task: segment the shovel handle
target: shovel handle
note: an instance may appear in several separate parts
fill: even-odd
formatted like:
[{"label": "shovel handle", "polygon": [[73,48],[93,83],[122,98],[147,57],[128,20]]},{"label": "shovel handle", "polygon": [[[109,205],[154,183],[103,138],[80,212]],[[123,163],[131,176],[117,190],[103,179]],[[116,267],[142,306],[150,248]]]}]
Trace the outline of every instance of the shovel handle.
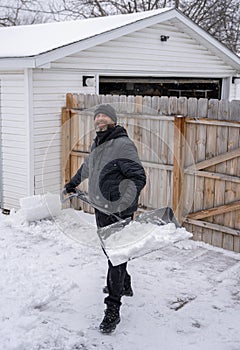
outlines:
[{"label": "shovel handle", "polygon": [[120,217],[115,214],[110,212],[104,208],[101,207],[91,202],[90,200],[85,193],[76,188],[75,190],[76,192],[69,195],[65,198],[64,197],[65,193],[66,195],[65,189],[62,190],[60,196],[61,203],[64,203],[69,200],[73,198],[77,198],[81,200],[83,202],[88,204],[95,209],[96,209],[102,212],[107,215],[110,215],[114,217],[119,221],[124,221]]},{"label": "shovel handle", "polygon": [[64,197],[66,194],[65,189],[63,189],[60,194],[60,199],[61,203],[64,203],[72,198],[75,198],[79,196],[80,195],[76,192],[77,193],[73,193],[64,198]]}]

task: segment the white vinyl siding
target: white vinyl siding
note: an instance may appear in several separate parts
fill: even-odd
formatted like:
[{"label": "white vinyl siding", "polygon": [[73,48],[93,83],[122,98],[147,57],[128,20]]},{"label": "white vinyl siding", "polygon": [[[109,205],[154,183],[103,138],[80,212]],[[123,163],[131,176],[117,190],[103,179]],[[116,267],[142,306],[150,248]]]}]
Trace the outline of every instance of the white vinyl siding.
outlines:
[{"label": "white vinyl siding", "polygon": [[28,184],[27,179],[26,136],[25,102],[24,97],[24,72],[17,72],[14,74],[2,74],[0,71],[1,87],[1,107],[2,125],[1,129],[2,157],[2,207],[9,209],[19,207],[19,200],[22,196],[26,196]]},{"label": "white vinyl siding", "polygon": [[[85,70],[91,70],[101,74],[109,74],[148,75],[166,77],[220,77],[227,77],[234,74],[234,69],[195,40],[168,21],[167,22],[155,25],[135,32],[83,51],[60,59],[52,63],[52,67],[65,68],[73,68]],[[170,36],[166,42],[160,41],[160,35]]]},{"label": "white vinyl siding", "polygon": [[35,194],[39,194],[48,192],[55,193],[59,193],[61,186],[61,110],[66,104],[66,93],[95,93],[95,86],[91,87],[82,87],[82,73],[76,70],[71,71],[44,69],[39,69],[34,71],[33,78],[33,104],[34,126],[34,168]]}]

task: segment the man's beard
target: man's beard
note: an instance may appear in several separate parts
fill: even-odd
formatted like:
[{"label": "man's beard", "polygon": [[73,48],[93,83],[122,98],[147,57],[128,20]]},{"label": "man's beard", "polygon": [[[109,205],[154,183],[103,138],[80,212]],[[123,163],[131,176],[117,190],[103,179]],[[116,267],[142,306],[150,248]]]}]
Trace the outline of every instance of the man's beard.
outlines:
[{"label": "man's beard", "polygon": [[103,132],[114,127],[115,124],[113,123],[109,124],[111,123],[104,124],[103,126],[99,126],[104,123],[101,122],[101,119],[95,126],[96,133],[97,132]]},{"label": "man's beard", "polygon": [[104,125],[106,126],[100,127],[98,124],[95,129],[96,129],[96,132],[102,132],[108,130],[108,124]]}]

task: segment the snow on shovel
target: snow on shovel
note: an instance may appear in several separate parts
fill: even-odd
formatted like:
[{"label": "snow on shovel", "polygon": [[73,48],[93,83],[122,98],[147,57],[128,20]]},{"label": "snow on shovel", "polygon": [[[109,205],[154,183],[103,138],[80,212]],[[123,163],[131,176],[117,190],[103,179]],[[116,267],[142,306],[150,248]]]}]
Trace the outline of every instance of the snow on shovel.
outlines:
[{"label": "snow on shovel", "polygon": [[48,194],[40,195],[36,195],[25,197],[20,199],[20,203],[21,211],[25,219],[25,220],[30,221],[28,222],[51,218],[59,215],[61,211],[61,203],[59,195],[52,194],[50,193],[46,193]]},{"label": "snow on shovel", "polygon": [[124,220],[91,202],[89,198],[82,192],[76,189],[76,193],[71,194],[64,198],[64,189],[61,196],[62,203],[72,198],[77,198],[84,202],[89,204],[94,208],[99,210],[109,215],[113,215],[118,221],[111,225],[98,229],[97,232],[102,247],[106,253],[106,254],[114,266],[118,265],[127,261],[147,254],[173,243],[190,238],[192,234],[186,231],[185,228],[180,228],[172,209],[168,207],[152,210],[139,215],[136,219],[132,221],[129,219]]}]

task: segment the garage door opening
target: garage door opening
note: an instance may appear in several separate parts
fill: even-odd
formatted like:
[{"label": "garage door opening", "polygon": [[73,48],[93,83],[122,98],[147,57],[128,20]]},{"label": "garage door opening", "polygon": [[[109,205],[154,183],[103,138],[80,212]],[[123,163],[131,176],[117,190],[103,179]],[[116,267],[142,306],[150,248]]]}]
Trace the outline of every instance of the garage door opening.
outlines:
[{"label": "garage door opening", "polygon": [[124,95],[130,95],[137,96],[135,95],[150,96],[174,96],[179,97],[183,96],[189,98],[189,97],[215,99],[220,99],[221,95],[222,79],[204,79],[172,78],[152,78],[130,77],[112,77],[103,76],[99,78],[99,94]]}]

